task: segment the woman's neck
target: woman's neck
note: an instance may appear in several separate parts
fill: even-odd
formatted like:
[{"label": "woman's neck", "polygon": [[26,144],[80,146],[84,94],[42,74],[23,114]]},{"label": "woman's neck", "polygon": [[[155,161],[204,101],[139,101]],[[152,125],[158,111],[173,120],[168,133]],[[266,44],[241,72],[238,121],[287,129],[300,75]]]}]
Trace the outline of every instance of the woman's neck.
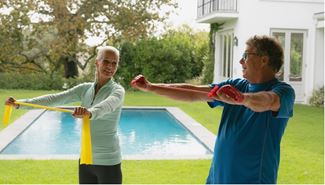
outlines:
[{"label": "woman's neck", "polygon": [[98,79],[97,82],[95,89],[95,94],[97,94],[97,93],[101,87],[103,87],[110,79],[111,78],[107,79]]}]

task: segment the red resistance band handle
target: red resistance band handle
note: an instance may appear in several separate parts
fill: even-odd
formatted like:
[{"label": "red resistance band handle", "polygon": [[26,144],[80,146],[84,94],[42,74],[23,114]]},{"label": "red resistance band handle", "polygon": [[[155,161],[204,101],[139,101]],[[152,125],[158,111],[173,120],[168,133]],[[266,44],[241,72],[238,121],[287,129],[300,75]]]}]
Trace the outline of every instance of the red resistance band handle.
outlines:
[{"label": "red resistance band handle", "polygon": [[[223,86],[220,89],[220,92],[225,94],[232,98],[233,99],[237,102],[242,102],[244,99],[244,97],[242,93],[232,86],[228,84]],[[213,94],[217,94],[216,93],[219,89],[218,85],[217,87],[216,85],[209,93],[208,95],[210,98]]]},{"label": "red resistance band handle", "polygon": [[216,93],[219,89],[219,86],[215,85],[213,89],[208,93],[208,97],[212,97],[215,93],[216,95]]},{"label": "red resistance band handle", "polygon": [[137,82],[144,83],[145,81],[145,80],[144,76],[141,76],[141,77],[137,79],[133,79],[131,82],[132,85],[136,84]]}]

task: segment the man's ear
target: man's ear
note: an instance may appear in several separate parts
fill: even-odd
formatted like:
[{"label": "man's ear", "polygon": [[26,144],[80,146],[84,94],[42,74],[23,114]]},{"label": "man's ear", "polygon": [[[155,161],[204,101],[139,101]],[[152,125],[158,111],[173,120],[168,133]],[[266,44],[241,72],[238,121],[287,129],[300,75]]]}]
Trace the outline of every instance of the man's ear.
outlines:
[{"label": "man's ear", "polygon": [[269,64],[269,57],[267,56],[261,56],[261,62],[263,65],[264,66],[270,65]]}]

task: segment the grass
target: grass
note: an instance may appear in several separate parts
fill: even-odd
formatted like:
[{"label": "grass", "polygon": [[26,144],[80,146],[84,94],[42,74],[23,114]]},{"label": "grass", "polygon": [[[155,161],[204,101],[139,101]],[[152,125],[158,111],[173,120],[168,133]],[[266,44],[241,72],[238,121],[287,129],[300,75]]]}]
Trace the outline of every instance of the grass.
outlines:
[{"label": "grass", "polygon": [[[168,160],[160,161],[157,160],[153,161],[123,161],[122,165],[123,183],[142,184],[150,184],[154,183],[165,184],[163,183],[172,184],[170,183],[179,184],[200,184],[204,183],[209,169],[210,161],[208,160],[195,160],[191,161],[181,160]],[[45,161],[24,160],[20,161],[16,160],[10,161],[0,161],[0,173],[1,171],[0,179],[0,183],[11,184],[78,184],[78,165],[77,161],[67,160],[68,161],[60,160],[43,160]]]},{"label": "grass", "polygon": [[282,183],[293,183],[316,184],[324,184],[324,113],[324,109],[302,105],[295,105],[294,110],[294,116],[289,122],[281,144],[281,157],[278,181]]},{"label": "grass", "polygon": [[[295,105],[294,110],[294,117],[290,119],[281,144],[281,159],[278,179],[278,183],[285,184],[324,184],[324,109],[320,108],[303,105]],[[209,160],[170,160],[136,161],[126,160],[122,162],[123,178],[123,183],[166,184],[200,184],[204,183],[207,176],[211,161]],[[25,184],[32,183],[42,184],[51,183],[64,184],[78,183],[77,170],[77,161],[67,160],[2,160],[0,163],[0,183],[14,184],[25,183]],[[218,125],[220,120],[222,108],[211,109],[204,103],[187,103],[171,100],[154,95],[150,93],[136,92],[127,92],[125,102],[125,106],[175,106],[180,108],[211,131],[217,134]],[[10,95],[19,98],[26,98],[54,92],[44,91],[10,90],[0,90],[0,102],[5,100]],[[13,113],[12,121],[16,119],[25,112],[22,110],[15,110]],[[3,106],[0,106],[0,116],[3,111]]]}]

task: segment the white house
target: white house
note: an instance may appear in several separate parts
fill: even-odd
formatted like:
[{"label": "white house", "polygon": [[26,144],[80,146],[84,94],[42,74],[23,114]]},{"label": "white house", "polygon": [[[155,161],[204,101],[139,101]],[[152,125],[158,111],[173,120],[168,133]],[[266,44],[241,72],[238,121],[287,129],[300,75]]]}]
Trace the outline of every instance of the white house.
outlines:
[{"label": "white house", "polygon": [[241,77],[242,74],[239,62],[245,49],[245,42],[250,36],[257,35],[272,35],[279,39],[285,51],[285,60],[284,65],[279,75],[280,79],[292,85],[296,92],[296,103],[307,103],[314,89],[318,89],[324,85],[324,0],[198,0],[197,15],[197,22],[202,23],[224,23],[221,29],[215,33],[214,37],[215,55],[214,81],[220,81],[230,77]]}]

